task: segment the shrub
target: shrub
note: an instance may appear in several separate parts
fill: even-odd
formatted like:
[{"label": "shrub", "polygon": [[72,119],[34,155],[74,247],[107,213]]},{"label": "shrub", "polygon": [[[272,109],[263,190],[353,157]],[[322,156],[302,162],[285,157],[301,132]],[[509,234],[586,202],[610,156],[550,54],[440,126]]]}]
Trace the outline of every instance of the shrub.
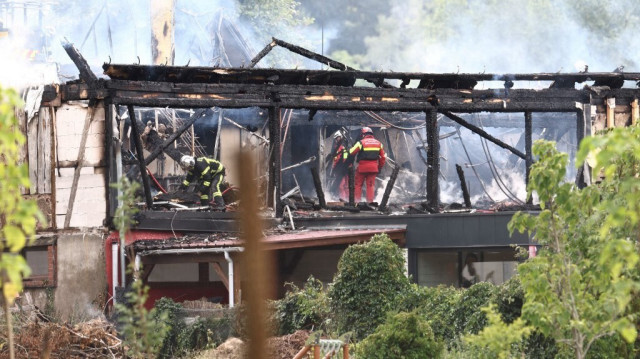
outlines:
[{"label": "shrub", "polygon": [[434,287],[424,287],[414,286],[412,291],[405,299],[411,303],[404,303],[405,308],[415,306],[416,310],[427,320],[431,327],[436,338],[449,344],[457,335],[454,325],[454,321],[455,309],[459,300],[462,291],[453,287],[446,287],[442,286]]},{"label": "shrub", "polygon": [[172,358],[184,356],[194,350],[199,350],[216,346],[222,343],[231,336],[236,335],[236,328],[235,311],[232,310],[226,311],[222,318],[200,318],[190,325],[186,325],[179,313],[184,309],[182,304],[174,302],[171,298],[162,298],[155,303],[155,308],[158,313],[162,313],[166,319],[166,324],[169,329],[161,348],[158,358]]},{"label": "shrub", "polygon": [[481,308],[488,306],[493,299],[497,291],[497,287],[490,283],[484,282],[480,282],[461,292],[461,294],[454,310],[454,326],[456,335],[465,334],[476,334],[488,324],[486,314]]},{"label": "shrub", "polygon": [[289,289],[282,299],[275,302],[275,318],[278,323],[278,331],[280,335],[290,334],[301,329],[321,329],[327,332],[330,324],[330,311],[328,298],[324,289],[322,282],[310,276],[302,288],[299,288],[292,283],[288,283]]},{"label": "shrub", "polygon": [[340,332],[353,331],[356,338],[364,338],[375,328],[384,321],[386,313],[395,307],[397,298],[402,298],[405,292],[410,289],[410,283],[404,272],[404,260],[401,250],[389,238],[386,234],[380,234],[372,237],[371,241],[364,244],[353,245],[346,249],[338,264],[338,271],[329,290],[329,295],[331,306],[337,318],[337,327]]},{"label": "shrub", "polygon": [[359,357],[370,359],[392,359],[396,358],[411,359],[436,358],[440,357],[443,349],[443,345],[435,339],[432,331],[427,321],[416,312],[408,313],[405,312],[396,314],[390,314],[384,323],[377,327],[374,333],[370,335],[357,347],[358,351]]}]

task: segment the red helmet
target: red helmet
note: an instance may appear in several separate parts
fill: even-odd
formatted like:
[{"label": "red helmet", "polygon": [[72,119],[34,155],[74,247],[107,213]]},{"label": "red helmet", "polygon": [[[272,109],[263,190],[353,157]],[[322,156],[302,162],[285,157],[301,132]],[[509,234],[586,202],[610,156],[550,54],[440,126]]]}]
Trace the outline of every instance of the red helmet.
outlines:
[{"label": "red helmet", "polygon": [[361,130],[361,135],[364,136],[368,134],[374,135],[373,134],[373,130],[372,132],[371,128],[367,127],[363,127]]}]

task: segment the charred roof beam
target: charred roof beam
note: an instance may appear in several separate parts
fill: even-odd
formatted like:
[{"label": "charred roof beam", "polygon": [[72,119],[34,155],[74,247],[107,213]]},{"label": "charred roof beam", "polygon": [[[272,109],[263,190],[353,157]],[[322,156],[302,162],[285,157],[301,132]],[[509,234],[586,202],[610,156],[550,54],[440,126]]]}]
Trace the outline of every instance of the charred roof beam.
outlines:
[{"label": "charred roof beam", "polygon": [[439,112],[446,116],[450,119],[464,127],[497,145],[502,148],[506,149],[510,151],[517,156],[527,161],[527,156],[523,153],[515,148],[511,146],[492,136],[482,129],[470,124],[460,117],[459,117],[448,111],[444,111],[440,110]]},{"label": "charred roof beam", "polygon": [[79,78],[90,86],[92,87],[98,80],[96,75],[92,71],[90,67],[87,62],[79,51],[78,51],[73,44],[67,41],[63,41],[62,45],[66,52],[73,62],[79,71]]}]

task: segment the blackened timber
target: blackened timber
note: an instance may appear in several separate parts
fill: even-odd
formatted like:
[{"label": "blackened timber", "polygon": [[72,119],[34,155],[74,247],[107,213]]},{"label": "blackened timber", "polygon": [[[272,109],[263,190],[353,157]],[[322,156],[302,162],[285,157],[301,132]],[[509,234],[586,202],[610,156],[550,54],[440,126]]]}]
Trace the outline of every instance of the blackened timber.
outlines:
[{"label": "blackened timber", "polygon": [[471,208],[471,204],[469,192],[466,183],[464,172],[461,166],[457,164],[456,165],[456,170],[459,178],[464,201],[466,209],[467,208]]},{"label": "blackened timber", "polygon": [[[525,165],[526,167],[525,182],[528,188],[530,180],[531,165],[533,164],[532,145],[532,113],[528,111],[525,114],[525,123],[524,127],[525,133]],[[527,204],[532,204],[532,196],[528,196],[527,200]]]},{"label": "blackened timber", "polygon": [[248,67],[252,68],[263,58],[276,46],[276,42],[272,41],[263,48],[251,61]]},{"label": "blackened timber", "polygon": [[131,123],[131,135],[133,138],[137,153],[137,156],[141,170],[140,171],[142,178],[145,197],[147,208],[151,208],[153,204],[153,201],[150,190],[150,184],[148,175],[146,171],[141,169],[146,167],[144,160],[144,154],[142,144],[133,106],[129,105],[128,108],[128,112],[130,117]]},{"label": "blackened timber", "polygon": [[[579,107],[576,112],[576,144],[579,149],[581,142],[584,138],[590,134],[588,129],[588,125],[590,122],[591,105],[586,104]],[[586,162],[578,166],[577,170],[576,179],[575,183],[578,188],[584,188],[588,185],[590,181],[589,174],[589,167]]]},{"label": "blackened timber", "polygon": [[514,154],[526,161],[526,155],[520,151],[509,145],[490,135],[485,131],[480,128],[470,124],[463,119],[453,114],[448,111],[439,111],[443,114],[455,122],[475,133],[497,145],[510,151]]},{"label": "blackened timber", "polygon": [[281,195],[281,174],[280,139],[281,136],[280,131],[280,106],[272,106],[268,108],[269,114],[269,173],[268,192],[267,196],[269,205],[273,207],[276,217],[281,217],[284,209],[282,203],[279,199]]},{"label": "blackened timber", "polygon": [[389,197],[394,186],[396,180],[399,173],[400,167],[399,165],[395,165],[393,170],[390,176],[390,178],[385,188],[385,190],[380,204],[379,209],[383,211],[386,210],[387,205],[388,203]]},{"label": "blackened timber", "polygon": [[311,167],[310,169],[312,176],[314,185],[318,199],[320,207],[322,208],[326,208],[327,207],[323,190],[318,170],[316,167]]},{"label": "blackened timber", "polygon": [[426,113],[426,121],[427,151],[427,186],[426,190],[427,198],[427,202],[430,207],[439,212],[439,174],[440,166],[439,159],[440,161],[439,127],[437,121],[437,110],[428,110]]},{"label": "blackened timber", "polygon": [[[359,71],[356,69],[322,55],[303,48],[275,38],[273,38],[273,42],[280,46],[300,55],[327,65],[335,69],[342,71]],[[384,78],[377,77],[375,78],[362,78],[365,80],[372,83],[378,87],[393,88],[393,86],[384,81]]]},{"label": "blackened timber", "polygon": [[87,84],[91,86],[97,81],[97,77],[92,71],[90,67],[87,62],[79,51],[75,47],[72,43],[64,41],[62,45],[66,52],[73,62],[78,69],[80,74],[80,79],[87,83]]},{"label": "blackened timber", "polygon": [[355,175],[354,166],[349,166],[348,171],[348,179],[349,199],[349,206],[354,206],[355,204]]},{"label": "blackened timber", "polygon": [[[153,150],[144,160],[144,166],[148,165],[154,160],[168,147],[200,118],[204,115],[207,109],[199,109],[188,119],[173,133],[160,145]],[[137,166],[133,166],[126,175],[130,178],[137,177],[138,172],[141,168]],[[132,124],[133,122],[133,116],[132,119]]]},{"label": "blackened timber", "polygon": [[416,80],[426,83],[450,84],[450,88],[466,88],[475,81],[557,81],[581,83],[587,81],[605,82],[620,81],[640,81],[640,73],[636,72],[622,73],[613,72],[583,73],[536,73],[514,74],[490,74],[462,73],[458,74],[401,72],[361,71],[324,56],[278,39],[274,39],[277,45],[296,53],[327,65],[341,71],[284,69],[228,68],[206,67],[190,67],[111,64],[106,63],[102,66],[105,72],[111,79],[132,80],[146,80],[176,82],[181,78],[187,78],[194,82],[216,83],[221,82],[246,82],[250,81],[265,82],[273,82],[274,76],[278,76],[277,81],[283,82],[304,84],[306,76],[318,76],[329,73],[336,78],[352,77],[381,84],[386,80],[397,80],[406,81]]}]

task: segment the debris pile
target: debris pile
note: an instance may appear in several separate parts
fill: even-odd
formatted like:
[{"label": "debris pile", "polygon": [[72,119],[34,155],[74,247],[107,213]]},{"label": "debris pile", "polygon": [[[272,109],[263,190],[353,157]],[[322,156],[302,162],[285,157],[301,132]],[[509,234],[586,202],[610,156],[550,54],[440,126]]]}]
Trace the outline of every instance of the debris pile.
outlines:
[{"label": "debris pile", "polygon": [[[45,321],[46,317],[36,315],[30,319],[15,333],[16,357],[25,358],[122,358],[122,342],[117,336],[115,326],[103,319],[96,319],[72,326],[68,324],[61,324]],[[0,358],[9,358],[8,346],[4,346],[0,352]],[[1,339],[6,343],[6,338]],[[3,336],[7,334],[3,332]]]}]

